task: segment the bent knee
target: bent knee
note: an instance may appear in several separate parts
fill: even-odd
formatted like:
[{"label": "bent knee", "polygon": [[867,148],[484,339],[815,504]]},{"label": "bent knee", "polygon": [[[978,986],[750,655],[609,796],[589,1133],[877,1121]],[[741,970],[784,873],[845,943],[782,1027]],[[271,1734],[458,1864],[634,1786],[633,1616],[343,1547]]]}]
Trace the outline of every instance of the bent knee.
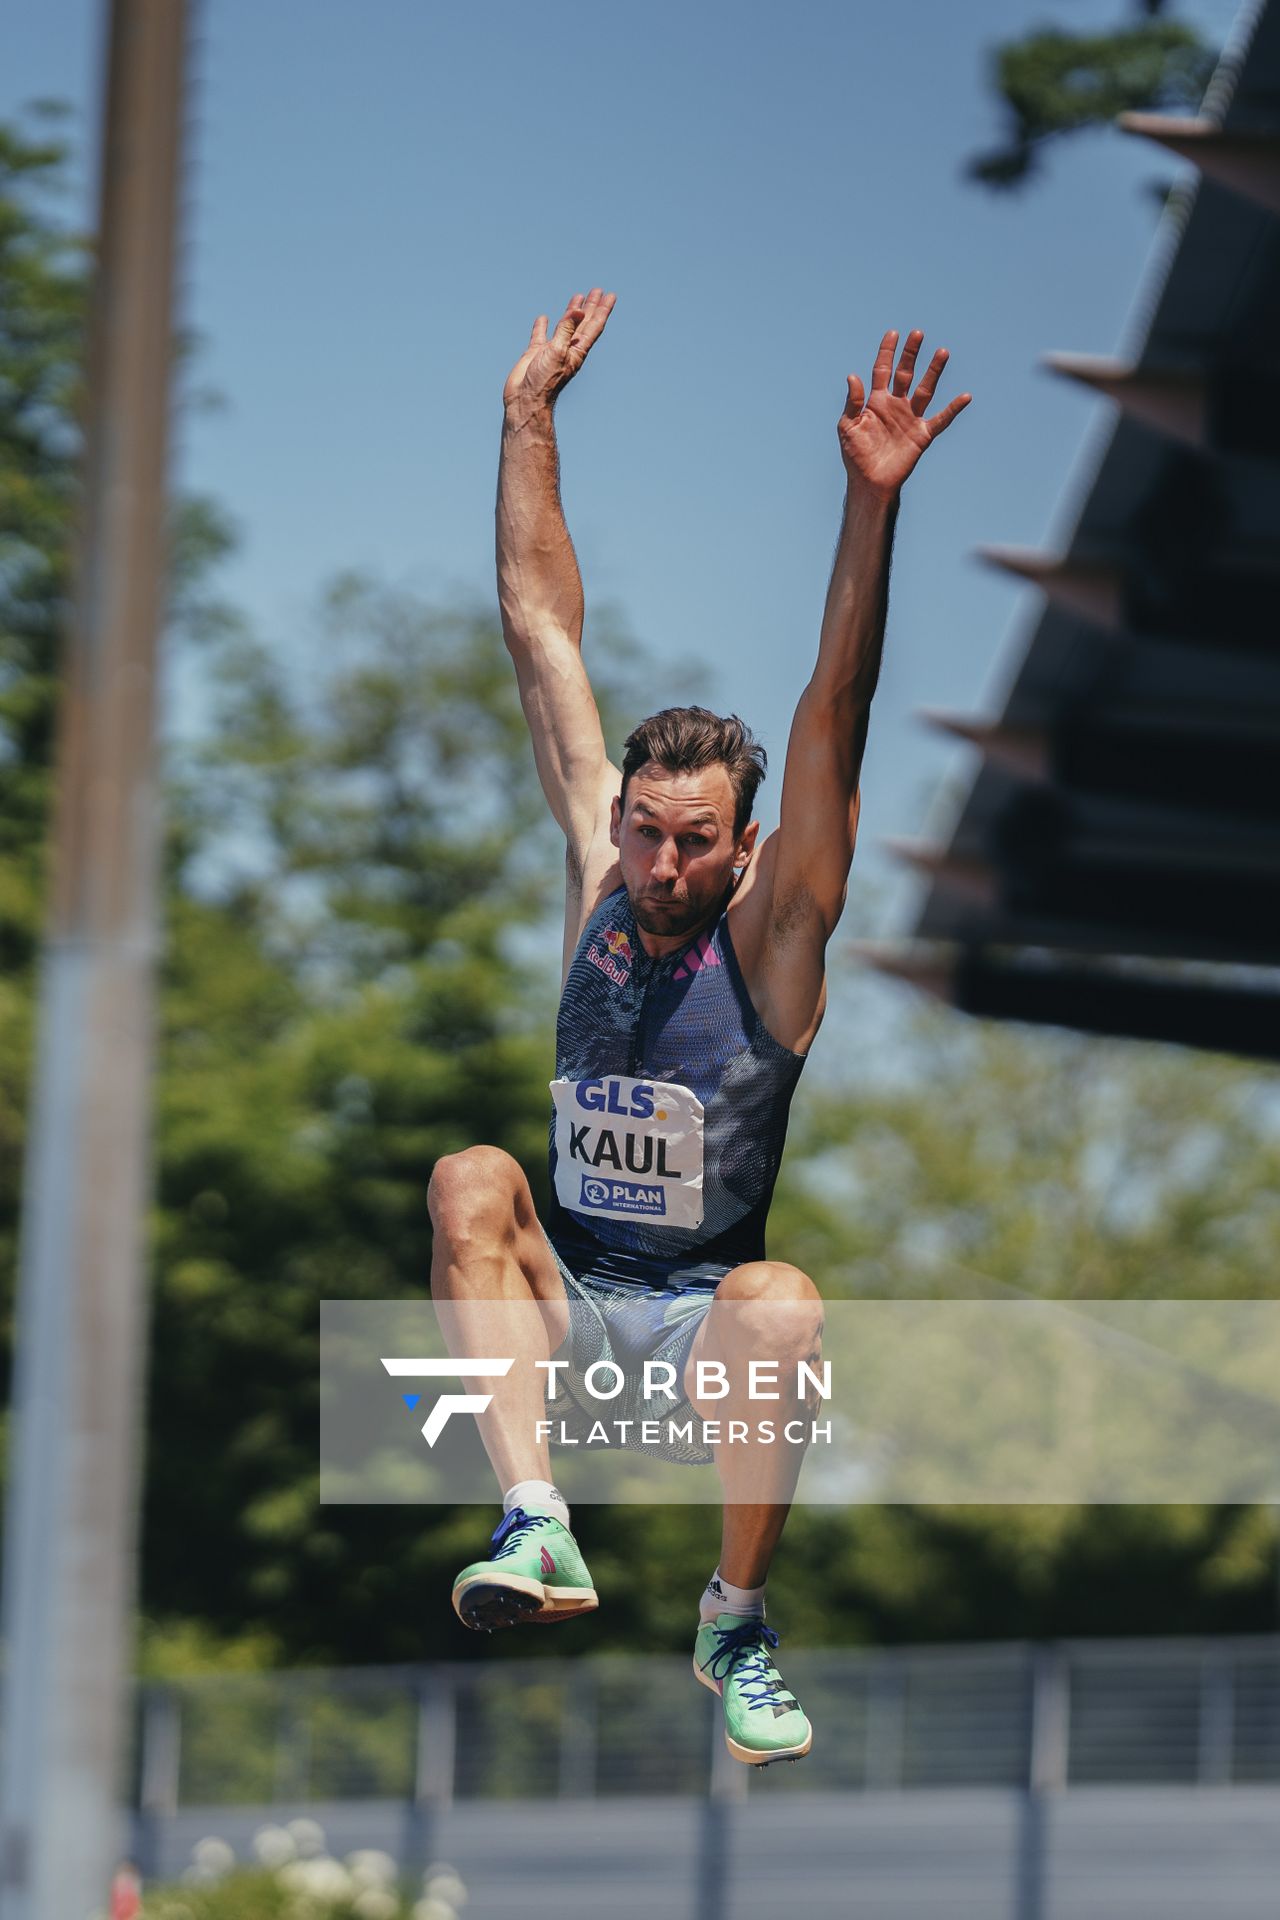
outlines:
[{"label": "bent knee", "polygon": [[512,1218],[514,1199],[523,1180],[522,1170],[513,1157],[498,1147],[478,1145],[441,1157],[434,1166],[428,1186],[428,1208],[434,1229],[455,1236],[470,1230],[479,1222]]},{"label": "bent knee", "polygon": [[765,1261],[751,1263],[735,1270],[720,1283],[716,1298],[730,1305],[726,1330],[732,1343],[752,1351],[777,1357],[809,1354],[819,1341],[823,1327],[823,1301],[810,1277],[788,1263]]},{"label": "bent knee", "polygon": [[720,1283],[717,1289],[717,1297],[741,1301],[810,1301],[821,1305],[821,1296],[811,1278],[801,1270],[785,1262],[766,1260],[747,1263],[732,1270]]}]

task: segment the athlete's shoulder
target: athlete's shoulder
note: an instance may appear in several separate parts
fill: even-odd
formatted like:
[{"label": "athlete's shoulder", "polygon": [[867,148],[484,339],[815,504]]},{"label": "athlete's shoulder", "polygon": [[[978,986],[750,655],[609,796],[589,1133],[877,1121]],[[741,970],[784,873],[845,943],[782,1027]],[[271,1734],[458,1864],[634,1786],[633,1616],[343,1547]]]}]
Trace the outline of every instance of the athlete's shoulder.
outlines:
[{"label": "athlete's shoulder", "polygon": [[625,885],[620,882],[606,890],[602,890],[584,914],[582,932],[605,920],[628,920],[630,913],[630,904]]},{"label": "athlete's shoulder", "polygon": [[825,955],[826,940],[818,919],[802,898],[779,899],[776,886],[779,830],[775,829],[757,848],[727,908],[731,938],[745,984],[758,1018],[775,1041],[798,1056],[806,1055],[824,1015],[826,1004]]},{"label": "athlete's shoulder", "polygon": [[776,868],[778,832],[776,828],[756,849],[737,881],[725,908],[724,916],[730,922],[734,947],[741,961],[745,962],[763,942],[768,927]]}]

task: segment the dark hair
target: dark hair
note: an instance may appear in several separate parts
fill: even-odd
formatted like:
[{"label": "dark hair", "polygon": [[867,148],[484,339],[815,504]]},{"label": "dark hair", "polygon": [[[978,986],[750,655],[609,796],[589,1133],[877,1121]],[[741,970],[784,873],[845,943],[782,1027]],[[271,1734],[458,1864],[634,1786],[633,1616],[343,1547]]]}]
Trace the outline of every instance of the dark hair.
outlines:
[{"label": "dark hair", "polygon": [[621,799],[624,810],[627,780],[648,762],[672,772],[696,771],[717,764],[724,764],[735,796],[734,837],[740,836],[750,820],[756,794],[767,768],[767,752],[737,715],[721,718],[701,706],[666,708],[642,722],[624,742]]}]

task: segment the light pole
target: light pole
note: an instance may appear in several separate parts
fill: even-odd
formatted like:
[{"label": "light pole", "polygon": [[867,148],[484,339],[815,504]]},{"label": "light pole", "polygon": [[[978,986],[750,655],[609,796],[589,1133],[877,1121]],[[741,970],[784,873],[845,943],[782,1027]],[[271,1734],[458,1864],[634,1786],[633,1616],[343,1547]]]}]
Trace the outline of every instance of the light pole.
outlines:
[{"label": "light pole", "polygon": [[48,910],[40,971],[36,1061],[24,1180],[14,1367],[15,1447],[7,1502],[3,1607],[7,1651],[0,1767],[0,1915],[3,1920],[81,1920],[105,1908],[112,1869],[121,1851],[120,1794],[131,1633],[146,1317],[145,1282],[158,825],[154,767],[155,655],[164,594],[165,487],[186,22],[186,0],[112,0],[103,134],[97,264],[91,311],[83,484],[74,613],[62,670]]}]

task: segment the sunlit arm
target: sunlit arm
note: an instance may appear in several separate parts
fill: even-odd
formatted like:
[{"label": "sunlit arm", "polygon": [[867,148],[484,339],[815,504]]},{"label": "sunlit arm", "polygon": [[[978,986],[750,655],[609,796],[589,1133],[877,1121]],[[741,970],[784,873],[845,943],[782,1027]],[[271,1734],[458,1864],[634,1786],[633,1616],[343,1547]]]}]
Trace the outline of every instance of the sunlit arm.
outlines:
[{"label": "sunlit arm", "polygon": [[598,712],[581,657],[584,605],[582,580],[559,500],[557,451],[549,407],[513,421],[509,414],[503,430],[496,515],[498,592],[504,637],[513,660],[540,780],[551,811],[568,839],[571,869],[577,869],[598,823],[598,791],[607,762]]},{"label": "sunlit arm", "polygon": [[560,497],[558,452],[553,414],[549,404],[531,408],[509,410],[504,417],[500,456],[496,520],[498,595],[504,634],[509,646],[534,639],[550,631],[580,643],[584,617],[584,598],[581,578]]},{"label": "sunlit arm", "polygon": [[859,778],[868,732],[870,707],[879,676],[887,612],[891,551],[899,498],[859,488],[851,481],[825,605],[816,666],[797,706],[788,745],[781,804],[777,884],[790,893],[798,887],[826,937],[831,935],[843,909],[856,836],[860,803]]},{"label": "sunlit arm", "polygon": [[823,617],[817,664],[799,704],[788,745],[774,888],[777,921],[808,922],[829,938],[843,909],[859,814],[859,781],[872,700],[879,677],[887,611],[891,550],[901,488],[922,455],[972,399],[964,392],[931,417],[926,413],[949,355],[939,348],[911,392],[923,333],[915,328],[908,335],[895,371],[896,329],[882,336],[869,394],[856,372],[848,376],[848,399],[837,429],[847,480],[845,511]]}]

